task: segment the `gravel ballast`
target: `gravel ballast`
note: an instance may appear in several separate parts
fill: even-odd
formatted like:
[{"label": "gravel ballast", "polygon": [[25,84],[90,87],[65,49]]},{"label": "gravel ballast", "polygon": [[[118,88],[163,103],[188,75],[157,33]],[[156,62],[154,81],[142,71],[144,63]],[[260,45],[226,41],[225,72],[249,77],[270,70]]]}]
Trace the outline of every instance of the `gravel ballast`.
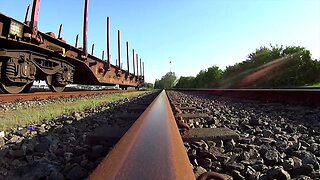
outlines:
[{"label": "gravel ballast", "polygon": [[157,92],[149,93],[149,92],[130,99],[126,98],[116,102],[109,103],[93,108],[89,108],[82,112],[76,112],[51,120],[47,120],[41,123],[26,127],[15,128],[4,132],[0,137],[0,179],[86,179],[90,173],[100,162],[112,148],[116,143],[113,141],[103,141],[92,144],[88,143],[87,136],[96,129],[102,126],[119,127],[129,127],[136,121],[135,117],[126,116],[126,118],[121,118],[128,114],[141,114],[147,106],[156,96]]},{"label": "gravel ballast", "polygon": [[[184,143],[191,163],[196,176],[207,171],[212,171],[224,174],[228,177],[235,179],[320,179],[320,168],[319,164],[320,160],[320,108],[316,107],[310,107],[273,103],[272,104],[213,96],[210,97],[193,93],[184,93],[173,91],[166,93],[173,99],[175,99],[175,104],[180,107],[195,107],[189,108],[188,113],[205,113],[209,115],[207,118],[193,118],[185,120],[191,128],[230,128],[239,134],[239,139],[233,139],[225,141],[200,141]],[[210,154],[212,156],[203,156],[204,153]],[[182,110],[183,114],[188,111]]]}]

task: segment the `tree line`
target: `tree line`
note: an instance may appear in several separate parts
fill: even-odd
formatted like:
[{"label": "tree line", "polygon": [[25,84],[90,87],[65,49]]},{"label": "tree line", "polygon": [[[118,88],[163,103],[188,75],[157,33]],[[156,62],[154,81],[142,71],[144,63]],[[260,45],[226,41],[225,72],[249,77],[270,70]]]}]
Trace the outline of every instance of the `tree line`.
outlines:
[{"label": "tree line", "polygon": [[269,47],[261,47],[248,55],[247,59],[239,63],[229,66],[228,65],[224,71],[215,65],[199,72],[196,76],[180,77],[177,81],[175,74],[172,72],[168,73],[159,80],[156,80],[155,84],[155,88],[167,88],[171,87],[180,88],[278,88],[302,86],[319,83],[320,81],[320,61],[312,58],[309,50],[299,46],[289,46],[285,47],[281,46],[273,46]]}]

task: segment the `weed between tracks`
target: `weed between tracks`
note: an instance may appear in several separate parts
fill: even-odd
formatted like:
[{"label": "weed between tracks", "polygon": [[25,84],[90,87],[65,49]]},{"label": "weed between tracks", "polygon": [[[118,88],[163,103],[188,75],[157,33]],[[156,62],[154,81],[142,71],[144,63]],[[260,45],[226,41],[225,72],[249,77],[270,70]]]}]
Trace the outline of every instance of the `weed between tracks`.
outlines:
[{"label": "weed between tracks", "polygon": [[26,125],[40,122],[44,120],[54,119],[55,118],[63,115],[67,115],[73,112],[79,112],[84,110],[88,108],[95,108],[106,103],[117,101],[125,98],[129,98],[137,96],[144,93],[140,91],[136,92],[117,94],[110,94],[102,96],[76,100],[76,101],[60,103],[62,102],[55,102],[42,106],[33,107],[25,109],[18,109],[5,111],[0,113],[0,130],[4,130],[17,127],[26,126]]}]

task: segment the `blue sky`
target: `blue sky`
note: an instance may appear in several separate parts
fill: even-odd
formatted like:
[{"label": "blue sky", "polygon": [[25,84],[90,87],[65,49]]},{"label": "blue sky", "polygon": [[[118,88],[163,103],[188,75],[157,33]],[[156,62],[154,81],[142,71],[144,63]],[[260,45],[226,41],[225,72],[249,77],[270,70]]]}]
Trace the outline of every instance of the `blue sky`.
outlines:
[{"label": "blue sky", "polygon": [[[122,62],[126,56],[125,47],[125,40],[129,41],[130,49],[134,48],[145,63],[146,82],[153,82],[158,79],[171,69],[168,61],[172,61],[172,70],[179,76],[195,76],[200,70],[205,69],[213,65],[217,65],[223,69],[227,66],[245,60],[246,56],[261,46],[280,45],[288,46],[293,45],[305,47],[310,50],[314,58],[320,59],[320,0],[197,0],[164,0],[160,1],[132,0],[107,1],[103,0],[91,0],[89,8],[89,49],[91,53],[91,44],[95,43],[95,55],[100,58],[105,46],[106,17],[111,16],[111,47],[112,61],[114,65],[117,54],[117,30],[121,30],[122,48]],[[58,34],[59,23],[63,23],[63,31],[62,35],[69,43],[74,44],[76,34],[80,34],[80,47],[82,43],[83,0],[41,0],[41,5],[39,23],[39,29],[44,32],[52,31]],[[27,5],[32,4],[32,0],[0,0],[0,12],[19,20],[23,21]]]}]

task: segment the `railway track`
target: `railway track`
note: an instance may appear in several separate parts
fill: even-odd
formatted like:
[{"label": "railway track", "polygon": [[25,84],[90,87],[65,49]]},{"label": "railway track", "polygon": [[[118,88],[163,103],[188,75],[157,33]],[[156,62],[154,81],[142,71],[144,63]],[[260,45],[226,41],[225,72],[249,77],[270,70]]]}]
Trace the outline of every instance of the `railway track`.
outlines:
[{"label": "railway track", "polygon": [[14,94],[0,94],[0,102],[7,102],[24,101],[35,100],[54,99],[71,97],[88,96],[93,95],[97,95],[108,94],[117,93],[134,92],[134,90],[102,90],[100,91],[82,91],[62,92],[36,92],[32,93]]},{"label": "railway track", "polygon": [[[292,120],[284,115],[280,120],[272,119],[282,117],[269,115],[259,112],[265,108],[258,109],[255,116],[242,117],[243,119],[235,119],[239,110],[241,115],[241,109],[236,109],[239,102],[226,99],[216,99],[208,96],[208,91],[200,91],[195,92],[167,92],[170,102],[163,91],[140,117],[137,122],[124,136],[111,152],[91,175],[89,179],[196,179],[207,179],[211,178],[220,179],[257,179],[262,178],[271,179],[278,178],[282,179],[299,178],[319,178],[319,155],[320,141],[312,137],[320,137],[317,129],[307,129],[313,126],[309,121],[301,122]],[[281,100],[284,90],[278,91],[272,90],[272,96],[268,96],[266,100],[273,103],[257,102],[241,102],[242,105],[248,103],[250,108],[251,104],[263,105],[268,108],[266,114],[271,109],[275,110],[279,107],[286,107],[289,111],[294,112],[298,109],[304,110],[306,114],[313,112],[315,108],[279,104],[275,103]],[[252,96],[253,91],[241,91],[235,96],[235,89],[231,92],[224,93],[235,97]],[[290,103],[306,104],[306,101],[297,102],[301,97],[293,96],[297,94],[304,96],[303,91],[297,92],[290,90],[294,94],[286,97],[295,97],[295,99],[290,99]],[[181,132],[182,139],[174,122],[174,117]],[[227,106],[220,101],[230,101],[231,105]],[[306,97],[310,95],[310,91],[304,91]],[[311,138],[307,138],[301,134],[308,134]],[[261,96],[253,96],[260,101]],[[218,116],[220,111],[224,111],[222,116]],[[213,111],[216,107],[219,111]],[[314,105],[314,101],[309,103]],[[234,112],[236,116],[232,117]]]},{"label": "railway track", "polygon": [[[121,106],[103,115],[94,115],[87,121],[93,121],[95,125],[86,130],[86,138],[77,145],[84,149],[65,144],[66,149],[71,146],[70,150],[62,155],[64,157],[72,154],[62,169],[58,169],[42,177],[59,177],[79,179],[89,177],[89,179],[205,179],[212,177],[219,179],[270,179],[279,178],[283,179],[320,178],[320,124],[318,120],[320,116],[320,110],[316,105],[316,94],[307,91],[305,97],[312,96],[311,103],[299,102],[296,95],[289,95],[291,104],[279,103],[284,90],[278,91],[273,90],[273,95],[268,94],[266,101],[248,101],[249,97],[261,100],[261,96],[252,96],[254,92],[240,90],[241,93],[217,91],[207,90],[185,91],[163,91],[159,94],[154,94],[145,99],[138,102],[128,102],[125,106]],[[72,124],[67,128],[73,128],[82,131],[84,127]],[[106,116],[112,118],[103,123],[98,119]],[[75,133],[75,138],[78,142],[79,135]],[[232,98],[222,96],[231,94]],[[302,92],[298,92],[299,96],[304,96]],[[52,153],[60,158],[59,153]],[[292,105],[301,103],[304,105]]]}]

